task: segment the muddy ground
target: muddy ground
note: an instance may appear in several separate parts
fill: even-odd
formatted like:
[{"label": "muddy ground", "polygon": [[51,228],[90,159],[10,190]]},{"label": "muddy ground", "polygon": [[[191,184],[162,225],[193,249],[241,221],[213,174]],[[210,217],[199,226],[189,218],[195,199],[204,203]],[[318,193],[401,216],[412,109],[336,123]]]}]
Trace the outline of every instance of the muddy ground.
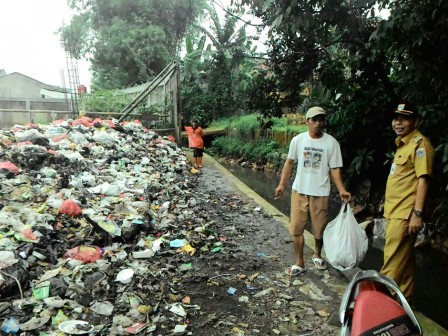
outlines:
[{"label": "muddy ground", "polygon": [[335,270],[317,271],[310,262],[312,252],[307,248],[307,273],[292,279],[283,271],[294,262],[292,244],[284,224],[286,218],[274,216],[269,203],[256,203],[250,190],[241,191],[238,181],[216,163],[205,160],[205,168],[198,172],[193,169],[186,156],[169,137],[163,138],[135,122],[119,125],[105,121],[81,118],[72,122],[60,121],[51,125],[25,125],[1,132],[0,249],[0,334],[58,336],[67,333],[102,335],[337,335],[339,329],[327,323],[329,316],[337,310],[340,298],[346,284]]},{"label": "muddy ground", "polygon": [[[190,296],[192,304],[198,304],[201,308],[191,315],[189,329],[195,335],[337,335],[340,329],[328,323],[330,315],[338,309],[340,298],[346,286],[344,278],[335,270],[320,271],[314,268],[311,261],[307,262],[307,273],[291,278],[284,273],[285,268],[293,262],[293,245],[285,226],[237,188],[232,179],[211,167],[204,167],[198,179],[197,196],[204,199],[202,211],[207,212],[214,223],[213,229],[222,239],[222,251],[209,255],[200,255],[186,258],[183,262],[191,262],[193,267],[189,274],[175,286],[177,293],[182,296]],[[306,247],[305,255],[311,258],[312,251]],[[236,289],[234,294],[228,294],[229,287]]]},{"label": "muddy ground", "polygon": [[[202,308],[198,318],[190,324],[194,335],[339,335],[338,311],[341,298],[349,280],[358,270],[347,271],[344,275],[331,267],[323,272],[316,269],[310,261],[312,250],[305,246],[305,258],[308,257],[306,273],[292,279],[283,273],[294,259],[293,245],[286,227],[288,218],[280,214],[277,210],[234,177],[214,160],[208,157],[207,167],[203,169],[198,179],[198,190],[204,190],[204,196],[215,201],[211,204],[206,204],[216,223],[221,223],[215,227],[228,238],[224,243],[224,253],[208,258],[193,261],[199,272],[204,272],[204,280],[196,284],[206,295],[193,296]],[[414,310],[426,335],[448,335],[447,331],[419,312]],[[229,287],[238,288],[234,295],[228,295],[225,290]],[[271,293],[257,298],[257,293],[272,288]],[[248,297],[248,303],[239,302],[239,297]],[[230,274],[210,280],[212,276]],[[247,281],[250,277],[258,274],[253,281]],[[311,241],[308,233],[307,242]],[[186,284],[187,289],[192,284]],[[192,285],[191,290],[196,291]]]},{"label": "muddy ground", "polygon": [[[68,327],[75,327],[77,334],[108,335],[338,335],[340,329],[327,321],[337,313],[340,299],[347,283],[344,277],[334,269],[319,271],[311,263],[312,250],[305,248],[307,272],[293,279],[283,271],[294,262],[293,246],[286,228],[288,219],[269,203],[257,196],[211,158],[206,157],[205,166],[200,172],[193,170],[185,155],[168,137],[163,139],[153,132],[145,130],[136,122],[118,127],[105,121],[92,121],[79,119],[70,124],[19,127],[2,133],[0,210],[0,335],[62,336]],[[307,233],[308,244],[314,240]]]}]

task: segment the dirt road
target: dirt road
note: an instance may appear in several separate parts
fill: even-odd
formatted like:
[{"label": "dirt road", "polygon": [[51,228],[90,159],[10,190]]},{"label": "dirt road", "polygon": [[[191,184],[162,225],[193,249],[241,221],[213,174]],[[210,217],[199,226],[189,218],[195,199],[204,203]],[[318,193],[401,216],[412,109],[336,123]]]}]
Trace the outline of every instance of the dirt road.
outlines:
[{"label": "dirt road", "polygon": [[[205,156],[205,167],[201,172],[199,179],[199,190],[203,190],[204,195],[215,201],[207,206],[224,235],[229,234],[223,244],[223,253],[214,256],[213,261],[197,261],[197,266],[204,278],[196,283],[203,291],[195,298],[203,308],[198,320],[192,323],[193,334],[230,335],[336,335],[340,333],[337,315],[341,298],[349,280],[359,269],[348,271],[343,274],[332,268],[323,272],[316,269],[311,262],[312,248],[314,241],[311,233],[305,232],[305,252],[307,273],[294,278],[288,277],[284,272],[294,259],[293,246],[287,228],[289,219],[274,207],[235,177],[211,157]],[[448,331],[416,310],[415,312],[425,334],[435,336],[447,335]],[[225,292],[230,287],[237,288],[236,294],[230,295]]]},{"label": "dirt road", "polygon": [[312,250],[306,246],[305,255],[308,259],[306,274],[291,278],[283,272],[293,262],[293,246],[286,228],[287,218],[269,205],[237,180],[212,159],[206,158],[198,180],[199,185],[198,192],[205,202],[203,207],[211,216],[216,234],[222,237],[221,251],[212,257],[192,258],[193,276],[184,280],[182,291],[184,295],[189,295],[194,303],[202,308],[195,317],[191,317],[191,329],[195,335],[333,335],[339,334],[339,328],[328,324],[329,316],[338,309],[339,302],[346,285],[346,279],[333,269],[322,271],[316,269],[311,262]]}]

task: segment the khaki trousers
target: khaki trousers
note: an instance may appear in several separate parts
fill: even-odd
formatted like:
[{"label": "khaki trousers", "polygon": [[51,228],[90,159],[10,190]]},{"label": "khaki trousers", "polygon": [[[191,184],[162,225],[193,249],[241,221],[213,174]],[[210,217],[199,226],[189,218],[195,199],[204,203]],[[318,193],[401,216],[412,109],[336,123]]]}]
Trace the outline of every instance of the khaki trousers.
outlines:
[{"label": "khaki trousers", "polygon": [[408,299],[414,293],[414,281],[415,263],[414,246],[416,238],[416,235],[410,235],[408,231],[409,221],[400,219],[388,219],[386,226],[386,241],[384,249],[384,262],[381,273],[393,279],[398,285],[404,296]]},{"label": "khaki trousers", "polygon": [[303,234],[309,218],[311,219],[311,222],[313,234],[316,239],[322,239],[323,233],[328,222],[328,196],[310,196],[298,193],[292,189],[291,196],[290,228],[289,229],[291,234],[295,236]]}]

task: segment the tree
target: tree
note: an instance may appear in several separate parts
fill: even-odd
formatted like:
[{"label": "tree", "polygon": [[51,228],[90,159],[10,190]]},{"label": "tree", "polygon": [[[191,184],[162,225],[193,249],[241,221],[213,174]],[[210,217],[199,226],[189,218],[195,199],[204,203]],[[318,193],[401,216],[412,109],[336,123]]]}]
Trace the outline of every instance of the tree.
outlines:
[{"label": "tree", "polygon": [[182,40],[189,26],[200,17],[207,0],[166,0],[162,1],[152,0],[69,0],[69,5],[79,13],[73,17],[70,24],[60,29],[62,43],[72,56],[78,59],[86,56],[90,58],[92,66],[94,88],[111,89],[144,83],[148,81],[165,67],[168,62],[176,58]]},{"label": "tree", "polygon": [[[267,89],[258,106],[267,105],[271,107],[264,113],[280,115],[281,108],[299,106],[304,110],[311,104],[322,104],[321,100],[311,99],[299,94],[297,88],[308,87],[312,92],[317,87],[325,93],[325,106],[329,111],[329,130],[341,141],[348,166],[354,166],[351,170],[353,178],[368,176],[377,177],[376,184],[384,187],[389,164],[383,164],[390,158],[386,154],[394,150],[393,135],[390,129],[391,111],[401,101],[410,101],[420,107],[419,112],[425,119],[421,128],[429,137],[436,148],[436,154],[433,186],[439,197],[445,197],[448,186],[448,177],[444,173],[448,171],[448,139],[446,135],[448,99],[448,32],[447,28],[448,2],[438,0],[425,0],[418,2],[407,0],[399,1],[389,0],[355,1],[289,0],[285,1],[242,0],[241,3],[249,4],[254,12],[270,28],[269,51],[269,77],[265,82],[261,81]],[[285,97],[279,107],[269,103],[269,92],[281,92]],[[389,16],[377,16],[377,10],[389,9]]]},{"label": "tree", "polygon": [[188,124],[191,119],[198,119],[203,127],[208,126],[212,120],[212,99],[206,89],[205,75],[206,66],[209,62],[211,44],[205,50],[206,35],[202,35],[192,32],[185,38],[185,55],[182,60],[181,80],[182,84],[181,88],[183,117]]},{"label": "tree", "polygon": [[[240,24],[242,21],[237,17],[243,14],[243,7],[227,8],[226,13],[221,23],[215,8],[208,9],[211,25],[207,28],[203,25],[196,25],[195,30],[187,40],[187,53],[184,59],[184,71],[186,75],[183,82],[183,105],[186,113],[198,117],[205,124],[220,117],[232,115],[244,107],[247,99],[245,93],[251,79],[250,72],[254,65],[255,50],[252,46],[252,37],[246,33],[246,23]],[[193,41],[197,41],[197,49],[193,50],[191,46]],[[204,48],[207,41],[210,43]],[[197,72],[193,73],[194,68]]]},{"label": "tree", "polygon": [[434,174],[431,185],[435,204],[440,204],[435,216],[441,218],[447,223],[448,209],[445,202],[448,185],[448,137],[446,131],[448,123],[448,65],[446,61],[448,57],[448,5],[447,1],[426,0],[415,2],[407,0],[398,2],[380,1],[381,6],[390,6],[390,16],[388,20],[381,22],[376,32],[372,35],[371,40],[393,61],[390,76],[396,85],[396,93],[420,107],[420,114],[425,118],[422,127],[436,148],[436,155],[434,164]]}]

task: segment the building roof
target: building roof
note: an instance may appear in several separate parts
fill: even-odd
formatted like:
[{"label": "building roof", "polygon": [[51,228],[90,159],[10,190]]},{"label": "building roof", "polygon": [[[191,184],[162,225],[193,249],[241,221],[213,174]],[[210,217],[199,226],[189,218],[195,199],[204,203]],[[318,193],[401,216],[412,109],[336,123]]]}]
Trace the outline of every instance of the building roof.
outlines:
[{"label": "building roof", "polygon": [[6,75],[6,71],[4,69],[0,69],[0,77]]},{"label": "building roof", "polygon": [[0,77],[16,76],[18,75],[19,76],[24,77],[31,80],[36,82],[40,84],[45,88],[49,90],[54,91],[66,92],[68,90],[61,87],[53,85],[46,84],[42,82],[23,74],[19,73],[20,72],[15,72],[8,74],[5,73],[3,76],[1,74],[3,70],[4,73],[4,70],[2,68],[0,71]]}]

